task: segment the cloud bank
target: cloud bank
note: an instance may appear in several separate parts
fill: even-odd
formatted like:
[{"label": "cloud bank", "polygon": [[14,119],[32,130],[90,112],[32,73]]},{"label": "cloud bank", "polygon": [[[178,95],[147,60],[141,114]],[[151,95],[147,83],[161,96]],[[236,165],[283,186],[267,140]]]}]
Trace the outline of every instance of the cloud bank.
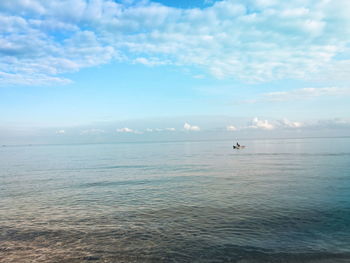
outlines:
[{"label": "cloud bank", "polygon": [[[99,124],[95,123],[89,126],[46,127],[8,127],[0,126],[0,145],[32,144],[83,143],[145,142],[170,141],[226,140],[230,141],[234,138],[244,139],[283,138],[328,137],[349,137],[350,125],[350,119],[341,119],[303,120],[303,122],[295,120],[264,118],[223,118],[223,116],[207,116],[204,121],[193,117],[192,121],[201,125],[201,129],[193,133],[183,129],[183,121],[176,119],[167,120],[174,123],[175,131],[168,131],[163,128],[162,131],[152,132],[147,132],[147,127],[159,127],[165,120],[158,120],[157,124],[153,119],[143,123],[128,121],[124,121],[121,123],[108,123],[104,122]],[[228,123],[236,128],[235,132],[226,128]],[[125,127],[119,128],[119,132],[117,132],[117,127]],[[149,128],[148,129],[154,130],[157,128]]]},{"label": "cloud bank", "polygon": [[350,2],[346,0],[297,0],[287,1],[265,0],[227,0],[219,1],[204,9],[182,9],[169,7],[149,1],[75,0],[13,0],[0,2],[0,78],[2,85],[41,85],[50,83],[63,84],[71,81],[62,74],[74,72],[86,67],[91,67],[114,61],[131,64],[136,63],[151,66],[171,65],[178,66],[194,66],[218,78],[233,78],[251,82],[268,81],[282,78],[349,80],[350,72],[349,46],[350,42]]},{"label": "cloud bank", "polygon": [[256,117],[252,120],[251,125],[248,126],[248,128],[259,129],[268,130],[272,130],[276,127],[267,120],[260,120]]},{"label": "cloud bank", "polygon": [[125,128],[119,128],[115,131],[118,133],[130,133],[137,134],[141,134],[143,133],[137,130],[131,129],[127,127],[123,127]]},{"label": "cloud bank", "polygon": [[[56,134],[63,135],[71,134],[82,135],[105,135],[112,134],[116,132],[120,134],[129,134],[142,135],[153,134],[158,135],[185,134],[189,131],[193,131],[202,133],[211,132],[209,133],[223,132],[232,133],[230,132],[240,133],[259,132],[268,133],[274,131],[300,131],[317,130],[342,129],[350,129],[350,120],[337,118],[333,119],[328,119],[303,121],[290,120],[286,118],[280,119],[264,119],[256,117],[251,119],[233,121],[236,125],[230,124],[225,127],[224,124],[226,120],[219,121],[214,124],[210,124],[213,119],[208,118],[208,121],[203,129],[198,126],[189,124],[190,123],[184,122],[183,129],[179,128],[142,128],[141,126],[128,128],[132,126],[115,129],[112,124],[107,125],[104,129],[100,128],[87,128],[83,129],[66,127],[65,129],[59,129],[55,131]],[[180,124],[175,122],[174,125],[179,126]]]},{"label": "cloud bank", "polygon": [[184,130],[189,131],[200,131],[200,127],[198,126],[188,124],[190,123],[185,123],[184,126]]}]

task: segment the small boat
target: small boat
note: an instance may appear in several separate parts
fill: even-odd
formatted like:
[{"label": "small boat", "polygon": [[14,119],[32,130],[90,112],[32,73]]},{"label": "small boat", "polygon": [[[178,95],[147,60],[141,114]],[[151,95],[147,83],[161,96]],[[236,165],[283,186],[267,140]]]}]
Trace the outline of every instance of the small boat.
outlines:
[{"label": "small boat", "polygon": [[233,149],[244,149],[246,146],[241,145],[243,146],[237,146],[233,145]]}]

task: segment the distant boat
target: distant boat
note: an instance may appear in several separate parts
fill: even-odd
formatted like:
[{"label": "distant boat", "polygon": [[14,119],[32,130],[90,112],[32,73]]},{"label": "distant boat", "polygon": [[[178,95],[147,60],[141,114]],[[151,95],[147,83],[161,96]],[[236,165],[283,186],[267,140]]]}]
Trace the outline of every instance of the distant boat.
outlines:
[{"label": "distant boat", "polygon": [[233,145],[233,149],[243,149],[247,146],[241,145],[242,146],[237,146]]}]

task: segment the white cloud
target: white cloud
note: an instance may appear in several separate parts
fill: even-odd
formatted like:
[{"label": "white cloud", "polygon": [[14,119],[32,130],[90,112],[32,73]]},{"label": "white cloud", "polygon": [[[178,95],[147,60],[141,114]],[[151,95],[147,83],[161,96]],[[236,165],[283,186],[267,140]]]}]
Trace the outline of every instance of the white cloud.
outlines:
[{"label": "white cloud", "polygon": [[121,128],[117,129],[117,132],[128,133],[134,133],[136,132],[132,129],[125,127],[126,128]]},{"label": "white cloud", "polygon": [[237,131],[237,128],[235,127],[236,126],[230,125],[226,127],[226,130],[229,131]]},{"label": "white cloud", "polygon": [[[303,129],[310,126],[311,125],[303,122],[287,120],[289,119],[285,118],[284,118],[280,120],[272,119],[274,120],[262,120],[256,117],[251,120],[247,126],[240,127],[238,128],[234,127],[233,132],[236,128],[236,130],[247,129],[268,130],[295,129]],[[229,131],[231,126],[227,126],[225,129]]]},{"label": "white cloud", "polygon": [[337,118],[333,119],[311,120],[303,122],[297,121],[292,121],[285,118],[281,120],[261,120],[255,117],[248,125],[244,127],[240,127],[239,130],[244,129],[248,129],[265,130],[269,131],[274,130],[288,130],[303,131],[318,130],[320,131],[328,129],[350,129],[350,119],[343,119]]},{"label": "white cloud", "polygon": [[158,128],[147,128],[146,131],[149,132],[160,132],[164,131],[164,129]]},{"label": "white cloud", "polygon": [[65,134],[65,130],[61,129],[61,130],[56,131],[56,134],[61,134],[59,135]]},{"label": "white cloud", "polygon": [[86,129],[88,130],[84,130],[79,133],[82,135],[94,135],[101,134],[105,133],[105,131],[101,129]]},{"label": "white cloud", "polygon": [[343,65],[350,65],[350,61],[344,54],[349,54],[350,36],[350,2],[346,0],[330,0],[326,1],[304,0],[301,5],[299,0],[284,1],[262,0],[227,0],[219,1],[204,9],[179,9],[168,7],[149,1],[116,2],[111,0],[49,0],[13,0],[0,2],[0,79],[3,84],[23,84],[68,83],[61,74],[106,63],[112,60],[122,61],[128,63],[139,63],[151,66],[164,65],[195,66],[219,78],[231,77],[250,82],[287,78],[308,79],[319,79],[323,76],[330,76],[329,71],[336,78],[350,79],[349,67],[345,70]]},{"label": "white cloud", "polygon": [[248,128],[259,129],[268,130],[272,130],[276,127],[272,124],[267,120],[259,120],[256,116],[252,121]]},{"label": "white cloud", "polygon": [[147,127],[146,132],[156,132],[171,131],[176,131],[176,129],[174,128],[148,128]]},{"label": "white cloud", "polygon": [[191,125],[190,124],[186,122],[184,125],[184,129],[187,131],[200,131],[200,127],[199,126]]},{"label": "white cloud", "polygon": [[304,124],[300,122],[294,122],[289,120],[285,118],[284,119],[279,121],[280,126],[283,128],[300,128],[304,126]]},{"label": "white cloud", "polygon": [[139,57],[141,58],[136,58],[134,61],[134,63],[141,64],[143,64],[147,66],[154,66],[161,65],[170,64],[172,63],[168,61],[164,61],[157,59],[159,58],[149,58]]},{"label": "white cloud", "polygon": [[280,101],[308,99],[316,97],[325,96],[337,96],[350,95],[350,89],[348,88],[330,87],[325,87],[323,88],[306,88],[291,90],[292,91],[273,92],[265,94],[263,95],[270,101]]}]

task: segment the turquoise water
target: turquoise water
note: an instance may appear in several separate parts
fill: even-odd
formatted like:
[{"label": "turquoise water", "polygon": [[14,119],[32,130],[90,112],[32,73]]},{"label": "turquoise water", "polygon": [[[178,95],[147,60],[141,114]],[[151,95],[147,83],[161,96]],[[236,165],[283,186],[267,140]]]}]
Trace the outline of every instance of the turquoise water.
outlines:
[{"label": "turquoise water", "polygon": [[223,141],[211,142],[178,142],[131,144],[16,146],[0,147],[0,262],[243,262],[350,262],[350,138],[321,139],[258,140],[242,141],[248,147],[243,150],[232,150],[232,142]]}]

